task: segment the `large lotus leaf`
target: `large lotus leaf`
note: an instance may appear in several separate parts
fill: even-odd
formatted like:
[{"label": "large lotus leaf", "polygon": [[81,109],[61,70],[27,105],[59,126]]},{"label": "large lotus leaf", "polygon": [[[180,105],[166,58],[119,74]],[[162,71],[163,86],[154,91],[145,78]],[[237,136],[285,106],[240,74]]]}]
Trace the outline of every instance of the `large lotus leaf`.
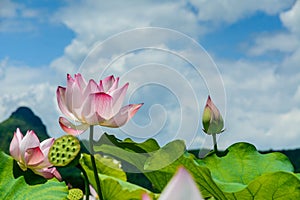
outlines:
[{"label": "large lotus leaf", "polygon": [[176,140],[167,144],[163,147],[159,149],[155,152],[149,157],[147,159],[144,165],[144,169],[151,171],[158,170],[171,164],[175,161],[182,155],[185,153],[186,146],[185,145],[184,141],[180,140]]},{"label": "large lotus leaf", "polygon": [[[121,141],[110,135],[105,135],[100,139],[101,145],[95,147],[95,151],[100,151],[118,158],[136,166],[141,172],[144,172],[145,176],[151,181],[153,185],[158,191],[162,191],[177,170],[179,166],[183,166],[191,172],[195,178],[204,197],[210,197],[213,195],[219,197],[219,199],[225,199],[224,195],[216,185],[212,179],[209,171],[206,167],[202,167],[195,161],[195,157],[192,155],[184,152],[185,147],[184,142],[179,140],[173,141],[161,148],[157,144],[153,138],[142,143],[136,143],[128,139]],[[174,156],[179,159],[173,161]]]},{"label": "large lotus leaf", "polygon": [[[199,187],[204,198],[214,197],[216,199],[272,199],[272,196],[277,197],[273,199],[299,199],[299,174],[290,173],[294,170],[292,165],[286,156],[280,153],[260,154],[253,145],[245,143],[237,143],[228,148],[222,156],[212,153],[203,159],[197,159],[189,153],[185,153],[174,162],[167,166],[163,167],[165,162],[169,162],[172,156],[172,152],[168,153],[171,148],[173,153],[182,151],[182,142],[178,141],[174,141],[154,152],[142,154],[144,151],[143,144],[138,144],[140,148],[130,148],[134,142],[126,147],[119,145],[119,147],[108,145],[100,147],[105,153],[109,153],[130,163],[134,164],[138,163],[138,168],[141,168],[143,163],[146,177],[151,181],[153,185],[158,191],[162,191],[176,171],[179,166],[184,166],[193,176]],[[133,158],[131,153],[138,153]],[[122,144],[122,140],[117,142]],[[279,179],[281,182],[274,181]],[[125,152],[122,148],[126,148]]]},{"label": "large lotus leaf", "polygon": [[[127,180],[126,174],[121,168],[119,161],[113,159],[108,157],[102,157],[101,155],[97,154],[96,153],[95,158],[97,169],[97,170],[99,173],[114,177],[125,181]],[[85,161],[84,163],[91,169],[92,167],[91,160],[91,156],[87,154],[82,154],[81,157],[82,155],[81,159]]]},{"label": "large lotus leaf", "polygon": [[[154,199],[158,196],[154,194],[146,189],[117,178],[98,173],[100,180],[102,193],[105,200],[140,200],[142,196],[142,194],[147,193]],[[80,163],[82,167],[85,171],[88,177],[89,181],[95,189],[96,188],[96,182],[94,177],[94,173],[92,167],[91,160],[86,157],[88,156],[82,156],[80,160]],[[99,160],[97,161],[96,159],[96,165],[98,165]]]},{"label": "large lotus leaf", "polygon": [[[125,161],[138,168],[138,169],[142,169],[147,158],[148,157],[146,153],[136,153],[127,149],[128,150],[123,149],[120,147],[104,144],[103,145],[95,147],[95,151],[97,152],[101,152],[107,155],[110,155],[119,159],[123,161]],[[124,170],[129,171],[130,171],[130,169],[124,168]]]},{"label": "large lotus leaf", "polygon": [[264,154],[260,154],[252,144],[246,143],[237,143],[230,146],[225,152],[227,153],[223,156],[218,156],[214,153],[209,155],[203,159],[197,162],[207,167],[211,172],[213,178],[219,187],[225,192],[234,192],[239,191],[247,187],[248,184],[256,178],[266,173],[281,171],[293,172],[293,167],[288,158],[283,154],[277,152],[273,153]]},{"label": "large lotus leaf", "polygon": [[[212,178],[210,172],[208,168],[204,166],[200,166],[195,160],[196,159],[193,155],[186,152],[176,160],[176,161],[161,169],[145,173],[146,177],[151,181],[153,185],[157,190],[162,191],[170,180],[174,174],[177,170],[179,166],[183,166],[191,173],[199,188],[204,198],[212,197],[213,196],[221,200],[226,198],[222,191],[221,191]],[[146,169],[151,169],[157,167],[157,163],[152,162],[145,165]],[[158,162],[160,162],[158,155],[155,159]],[[177,148],[181,149],[181,145],[179,143]],[[164,159],[163,155],[161,158]]]},{"label": "large lotus leaf", "polygon": [[59,200],[66,199],[68,194],[68,190],[65,184],[54,179],[48,180],[48,181],[41,177],[35,174],[28,170],[24,172],[20,169],[12,158],[0,151],[0,200],[23,200],[27,199],[42,200]]},{"label": "large lotus leaf", "polygon": [[155,151],[159,149],[160,148],[157,142],[153,139],[149,139],[141,143],[134,142],[134,141],[129,138],[124,139],[123,141],[121,140],[120,140],[113,135],[111,135],[104,133],[99,140],[95,144],[95,151],[97,147],[102,145],[105,144],[113,146],[121,147],[123,149],[129,150],[135,152],[142,153],[146,153]]},{"label": "large lotus leaf", "polygon": [[250,182],[247,187],[241,191],[229,194],[227,192],[226,197],[230,199],[248,200],[255,199],[274,200],[273,199],[279,200],[283,200],[292,199],[290,200],[300,199],[300,180],[292,173],[280,171],[278,172],[268,173],[261,176]]},{"label": "large lotus leaf", "polygon": [[[111,155],[118,158],[119,159],[127,162],[134,166],[142,172],[143,172],[144,165],[147,159],[152,153],[156,151],[160,148],[156,141],[153,139],[149,139],[141,143],[137,143],[133,141],[130,139],[126,139],[122,141],[113,136],[114,135],[103,134],[99,141],[95,144],[94,149],[96,152],[100,152]],[[130,166],[127,168],[123,166],[125,170],[131,172]],[[137,171],[133,168],[133,172]]]}]

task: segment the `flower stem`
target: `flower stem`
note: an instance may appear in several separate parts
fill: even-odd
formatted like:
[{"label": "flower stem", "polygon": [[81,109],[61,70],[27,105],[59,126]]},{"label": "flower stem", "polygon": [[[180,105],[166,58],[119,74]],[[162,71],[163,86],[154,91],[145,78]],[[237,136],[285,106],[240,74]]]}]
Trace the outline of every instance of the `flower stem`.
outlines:
[{"label": "flower stem", "polygon": [[212,134],[213,140],[214,150],[217,155],[218,153],[218,151],[216,138],[216,134]]},{"label": "flower stem", "polygon": [[96,187],[98,195],[100,200],[103,200],[102,192],[101,189],[100,182],[97,170],[94,154],[93,143],[93,137],[94,127],[92,124],[90,127],[90,131],[89,140],[90,148],[91,160],[94,173],[94,177],[96,182],[97,188]]},{"label": "flower stem", "polygon": [[82,169],[81,165],[79,168],[81,169],[83,175],[85,187],[85,200],[89,200],[90,192],[88,178],[86,172]]}]

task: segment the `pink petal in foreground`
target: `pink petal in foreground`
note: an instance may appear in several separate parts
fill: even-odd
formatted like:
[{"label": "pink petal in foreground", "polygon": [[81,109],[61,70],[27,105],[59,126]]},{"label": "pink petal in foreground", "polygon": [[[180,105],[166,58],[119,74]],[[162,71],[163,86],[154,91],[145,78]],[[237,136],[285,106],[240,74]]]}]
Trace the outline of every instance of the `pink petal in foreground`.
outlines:
[{"label": "pink petal in foreground", "polygon": [[89,125],[88,124],[84,124],[76,125],[73,124],[65,118],[64,117],[60,117],[59,119],[59,123],[61,127],[65,132],[74,136],[76,136],[83,133],[85,131],[89,128]]},{"label": "pink petal in foreground", "polygon": [[20,160],[21,158],[20,149],[20,145],[21,141],[23,138],[23,137],[22,133],[21,133],[19,128],[17,128],[16,132],[15,132],[12,140],[10,144],[10,153],[12,157],[16,160]]},{"label": "pink petal in foreground", "polygon": [[143,193],[142,196],[142,200],[152,200],[148,193]]},{"label": "pink petal in foreground", "polygon": [[182,167],[180,167],[176,173],[164,189],[161,194],[159,198],[159,200],[171,200],[169,199],[176,200],[180,200],[187,199],[200,200],[204,200],[195,182],[192,177],[188,172],[187,170]]},{"label": "pink petal in foreground", "polygon": [[100,125],[109,127],[114,128],[116,128],[122,126],[130,120],[136,113],[143,104],[143,103],[139,104],[131,104],[123,107],[116,116],[111,119],[100,124]]},{"label": "pink petal in foreground", "polygon": [[95,196],[95,199],[99,199],[98,195],[96,191],[92,186],[93,185],[89,185],[90,193],[94,198]]}]

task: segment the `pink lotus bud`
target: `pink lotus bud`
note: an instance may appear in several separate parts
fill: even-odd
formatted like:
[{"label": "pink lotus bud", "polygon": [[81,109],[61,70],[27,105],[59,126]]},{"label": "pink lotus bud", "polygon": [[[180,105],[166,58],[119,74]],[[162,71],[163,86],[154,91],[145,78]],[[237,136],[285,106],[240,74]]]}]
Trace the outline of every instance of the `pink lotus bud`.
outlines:
[{"label": "pink lotus bud", "polygon": [[202,117],[203,131],[208,134],[218,134],[224,131],[223,128],[224,128],[224,124],[223,119],[218,109],[214,104],[211,99],[209,95],[208,97],[205,108],[204,109],[203,115]]}]

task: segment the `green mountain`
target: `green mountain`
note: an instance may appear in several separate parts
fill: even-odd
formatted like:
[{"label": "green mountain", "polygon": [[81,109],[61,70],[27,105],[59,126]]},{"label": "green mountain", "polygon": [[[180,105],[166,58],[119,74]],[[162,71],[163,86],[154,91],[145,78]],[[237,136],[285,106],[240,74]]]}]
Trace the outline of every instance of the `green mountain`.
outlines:
[{"label": "green mountain", "polygon": [[41,119],[32,112],[32,110],[26,107],[19,107],[16,111],[12,113],[10,117],[1,123],[0,124],[0,150],[2,150],[6,153],[9,154],[9,146],[15,132],[17,128],[21,128],[20,129],[24,136],[28,130],[33,130],[39,138],[41,142],[42,141],[48,138],[50,138],[49,137],[46,130],[46,126],[42,123]]}]

